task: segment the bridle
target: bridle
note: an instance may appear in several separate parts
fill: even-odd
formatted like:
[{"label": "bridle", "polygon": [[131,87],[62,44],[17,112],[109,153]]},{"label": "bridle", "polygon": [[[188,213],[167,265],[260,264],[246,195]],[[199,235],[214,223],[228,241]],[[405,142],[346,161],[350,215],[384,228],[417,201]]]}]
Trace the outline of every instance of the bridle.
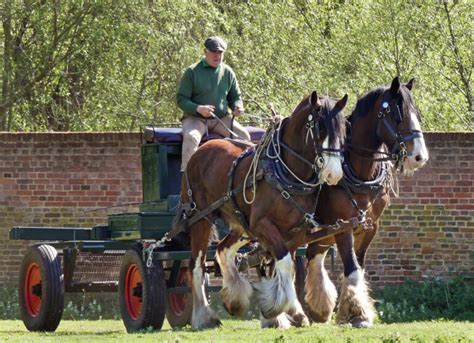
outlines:
[{"label": "bridle", "polygon": [[[406,142],[422,137],[423,135],[421,131],[412,129],[408,130],[402,130],[398,129],[398,125],[403,121],[403,114],[400,110],[398,104],[393,105],[387,98],[387,92],[384,92],[381,108],[378,114],[378,122],[376,132],[377,137],[381,140],[381,133],[382,127],[386,128],[390,136],[395,142],[386,160],[390,160],[395,162],[397,169],[407,156]],[[403,168],[403,163],[400,167]]]},{"label": "bridle", "polygon": [[[325,148],[322,145],[320,137],[320,121],[323,117],[320,106],[320,109],[313,108],[307,118],[305,125],[306,131],[305,142],[308,146],[308,141],[310,136],[313,144],[313,148],[315,153],[315,157],[313,161],[309,161],[283,142],[281,138],[281,133],[282,121],[276,130],[270,143],[267,147],[266,156],[271,159],[277,159],[284,167],[288,173],[292,175],[296,180],[306,186],[315,187],[320,186],[319,176],[324,164],[324,158],[323,154],[330,155],[338,155],[342,160],[342,155],[343,149]],[[301,179],[286,165],[281,156],[281,146],[291,154],[310,167],[315,172],[315,177],[308,182]],[[340,110],[335,108],[327,114],[330,118],[337,115]]]}]

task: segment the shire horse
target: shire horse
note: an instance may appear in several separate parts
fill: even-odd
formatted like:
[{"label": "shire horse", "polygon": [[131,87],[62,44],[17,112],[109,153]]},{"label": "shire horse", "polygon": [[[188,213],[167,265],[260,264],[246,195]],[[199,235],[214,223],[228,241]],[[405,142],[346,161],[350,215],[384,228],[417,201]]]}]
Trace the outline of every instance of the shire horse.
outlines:
[{"label": "shire horse", "polygon": [[371,327],[375,313],[364,275],[364,262],[367,250],[379,227],[379,220],[390,199],[389,195],[395,173],[400,170],[409,175],[428,161],[428,153],[420,127],[420,115],[411,94],[414,79],[403,85],[396,76],[389,87],[381,87],[371,91],[358,100],[355,109],[349,118],[343,167],[345,176],[337,186],[323,186],[316,211],[316,216],[320,223],[333,223],[340,219],[358,217],[360,226],[355,230],[351,230],[311,244],[307,248],[308,269],[305,284],[305,309],[310,319],[316,322],[326,322],[330,319],[337,302],[337,292],[324,267],[324,260],[329,247],[336,243],[344,268],[336,317],[336,322],[340,324],[349,324],[355,327]]},{"label": "shire horse", "polygon": [[[273,318],[285,312],[291,315],[297,325],[306,325],[308,320],[296,295],[293,279],[295,269],[292,255],[301,242],[287,246],[287,236],[293,236],[290,230],[312,220],[316,203],[314,192],[324,183],[334,185],[342,178],[341,151],[345,135],[345,119],[342,111],[347,101],[347,94],[340,100],[318,96],[314,90],[311,95],[304,98],[290,116],[268,130],[260,143],[248,150],[230,140],[212,140],[201,146],[193,155],[182,178],[181,197],[182,204],[176,215],[188,221],[186,232],[190,236],[191,254],[189,265],[192,283],[193,310],[191,323],[194,330],[219,326],[220,322],[207,301],[204,286],[204,277],[207,248],[214,229],[213,222],[220,217],[229,225],[230,232],[218,245],[217,258],[223,278],[223,288],[221,293],[226,310],[233,315],[241,315],[247,310],[253,289],[250,283],[239,274],[234,258],[239,248],[248,243],[248,238],[256,239],[276,261],[272,275],[255,285],[261,304],[262,315],[266,318]],[[264,172],[259,166],[262,161],[267,162]],[[278,170],[272,174],[267,170]],[[281,180],[287,180],[282,186]]]}]

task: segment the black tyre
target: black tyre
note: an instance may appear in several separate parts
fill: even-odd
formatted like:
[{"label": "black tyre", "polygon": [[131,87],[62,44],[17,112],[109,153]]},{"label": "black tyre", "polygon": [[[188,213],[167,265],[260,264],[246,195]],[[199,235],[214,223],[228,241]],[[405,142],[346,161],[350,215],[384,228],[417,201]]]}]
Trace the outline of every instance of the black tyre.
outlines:
[{"label": "black tyre", "polygon": [[128,333],[139,331],[150,327],[157,330],[161,329],[163,324],[166,308],[166,285],[162,266],[160,261],[153,261],[153,265],[148,269],[142,259],[141,249],[135,247],[127,251],[122,260],[119,281],[119,299],[121,316]]},{"label": "black tyre", "polygon": [[20,314],[24,324],[29,331],[46,331],[51,332],[55,331],[61,320],[64,308],[64,288],[63,275],[61,267],[61,263],[56,249],[49,245],[43,244],[28,248],[20,266],[19,285],[18,293],[19,297]]}]

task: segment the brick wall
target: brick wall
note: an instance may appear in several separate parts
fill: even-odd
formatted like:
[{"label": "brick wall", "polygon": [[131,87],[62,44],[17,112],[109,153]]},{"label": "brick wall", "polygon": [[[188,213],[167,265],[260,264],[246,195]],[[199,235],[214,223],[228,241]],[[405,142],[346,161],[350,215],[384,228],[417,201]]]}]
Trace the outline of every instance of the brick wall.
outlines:
[{"label": "brick wall", "polygon": [[[0,133],[0,286],[16,286],[19,264],[25,249],[31,242],[12,241],[8,240],[8,230],[14,226],[62,226],[89,227],[106,222],[107,213],[131,210],[134,206],[108,209],[90,212],[92,210],[121,204],[136,203],[141,201],[140,138],[138,133]],[[366,270],[373,287],[380,287],[387,283],[397,283],[409,278],[420,280],[430,276],[446,278],[460,272],[474,280],[474,223],[474,133],[429,133],[425,135],[430,153],[430,160],[427,166],[413,177],[399,177],[400,197],[392,200],[392,206],[384,213],[381,229],[368,252]],[[342,267],[337,257],[335,270],[330,276],[335,280]]]},{"label": "brick wall", "polygon": [[25,247],[33,242],[10,241],[8,237],[9,229],[14,226],[42,226],[91,227],[97,224],[106,223],[107,213],[130,210],[130,207],[118,208],[88,212],[88,211],[121,204],[141,202],[140,134],[133,133],[0,133],[0,285],[16,285],[19,266]]},{"label": "brick wall", "polygon": [[392,198],[392,205],[384,212],[381,222],[381,228],[368,253],[366,268],[373,286],[379,287],[386,283],[398,283],[408,278],[422,280],[427,277],[446,278],[459,273],[474,281],[474,133],[426,133],[425,137],[431,157],[427,165],[412,177],[399,177],[399,198]]}]

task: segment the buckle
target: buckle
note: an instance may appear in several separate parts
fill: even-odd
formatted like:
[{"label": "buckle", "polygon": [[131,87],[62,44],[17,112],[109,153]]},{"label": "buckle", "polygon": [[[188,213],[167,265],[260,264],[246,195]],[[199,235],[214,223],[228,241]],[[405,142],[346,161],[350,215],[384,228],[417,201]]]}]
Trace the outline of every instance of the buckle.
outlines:
[{"label": "buckle", "polygon": [[282,197],[287,200],[292,196],[285,190],[281,192]]}]

